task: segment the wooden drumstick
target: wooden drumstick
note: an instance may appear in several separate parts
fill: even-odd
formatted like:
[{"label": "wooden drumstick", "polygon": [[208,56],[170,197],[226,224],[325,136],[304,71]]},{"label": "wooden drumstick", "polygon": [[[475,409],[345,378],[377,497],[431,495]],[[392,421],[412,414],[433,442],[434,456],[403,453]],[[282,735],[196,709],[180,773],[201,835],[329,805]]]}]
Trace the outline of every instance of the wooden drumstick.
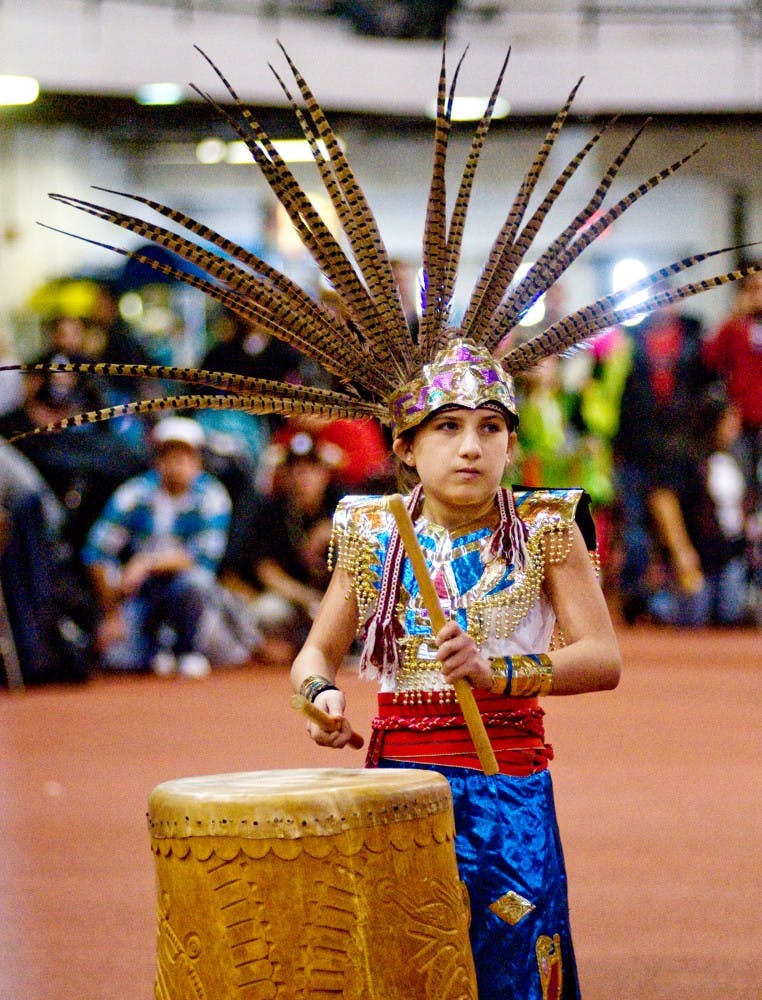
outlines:
[{"label": "wooden drumstick", "polygon": [[[445,618],[409,513],[400,495],[396,494],[387,498],[387,504],[395,519],[406,553],[409,558],[419,586],[421,597],[429,614],[433,633],[437,634],[446,623]],[[487,776],[499,773],[499,767],[470,685],[464,678],[458,678],[452,684],[483,771]]]},{"label": "wooden drumstick", "polygon": [[[300,712],[326,732],[334,732],[340,730],[342,726],[342,720],[319,709],[300,694],[294,694],[291,699],[291,704],[294,709]],[[359,733],[353,732],[349,741],[349,746],[359,749],[364,745],[364,739]]]}]

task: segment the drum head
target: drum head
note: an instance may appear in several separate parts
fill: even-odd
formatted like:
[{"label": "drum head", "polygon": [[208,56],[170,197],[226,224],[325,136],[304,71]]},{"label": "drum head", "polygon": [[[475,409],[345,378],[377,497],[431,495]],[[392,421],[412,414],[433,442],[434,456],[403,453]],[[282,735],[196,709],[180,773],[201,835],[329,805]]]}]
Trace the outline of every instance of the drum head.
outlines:
[{"label": "drum head", "polygon": [[400,769],[335,769],[272,770],[192,777],[168,781],[156,787],[149,798],[148,824],[153,839],[222,836],[252,839],[294,839],[311,836],[329,836],[350,830],[363,829],[428,817],[451,810],[451,794],[448,782],[443,776],[431,771]]}]

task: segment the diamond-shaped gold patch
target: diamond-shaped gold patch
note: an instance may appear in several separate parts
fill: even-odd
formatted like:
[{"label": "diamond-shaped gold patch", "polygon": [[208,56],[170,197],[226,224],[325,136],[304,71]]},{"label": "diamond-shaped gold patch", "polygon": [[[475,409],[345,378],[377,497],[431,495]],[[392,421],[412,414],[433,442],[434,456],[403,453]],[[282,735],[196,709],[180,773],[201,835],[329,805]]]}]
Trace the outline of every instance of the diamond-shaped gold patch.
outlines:
[{"label": "diamond-shaped gold patch", "polygon": [[514,891],[509,892],[491,904],[488,908],[510,925],[515,925],[525,916],[535,908],[534,904]]}]

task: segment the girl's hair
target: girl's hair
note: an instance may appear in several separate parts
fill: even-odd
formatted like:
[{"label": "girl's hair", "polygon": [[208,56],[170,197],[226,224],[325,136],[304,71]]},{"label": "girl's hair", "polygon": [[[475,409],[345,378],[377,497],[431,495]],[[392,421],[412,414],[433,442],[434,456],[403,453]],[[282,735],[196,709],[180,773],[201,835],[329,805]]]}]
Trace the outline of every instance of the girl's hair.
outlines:
[{"label": "girl's hair", "polygon": [[[420,480],[417,469],[408,465],[395,453],[395,471],[397,487],[400,493],[407,494],[411,492],[419,484]],[[397,437],[407,445],[411,445],[417,431],[426,421],[424,420],[421,425],[408,429]]]}]

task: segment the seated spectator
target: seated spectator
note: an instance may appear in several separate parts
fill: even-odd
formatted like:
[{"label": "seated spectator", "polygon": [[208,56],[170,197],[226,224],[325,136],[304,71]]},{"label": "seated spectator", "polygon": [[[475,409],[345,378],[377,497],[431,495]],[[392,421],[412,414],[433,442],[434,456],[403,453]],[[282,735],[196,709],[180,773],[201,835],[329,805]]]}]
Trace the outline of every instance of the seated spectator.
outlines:
[{"label": "seated spectator", "polygon": [[272,661],[288,664],[304,641],[330,576],[327,557],[331,531],[331,517],[338,498],[334,476],[335,465],[340,459],[335,444],[325,450],[306,432],[298,430],[284,443],[274,445],[279,461],[269,494],[253,497],[248,511],[242,512],[233,527],[225,565],[224,581],[232,590],[249,597],[265,640],[261,653]]},{"label": "seated spectator", "polygon": [[[120,432],[120,420],[75,426],[63,434],[35,434],[15,442],[16,448],[31,461],[67,511],[62,531],[68,542],[79,551],[89,528],[103,504],[103,498],[129,477],[146,468],[147,457],[143,449],[134,447]],[[0,435],[8,439],[42,428],[66,418],[107,405],[96,378],[72,373],[36,373],[26,377],[24,403],[10,412],[0,415]],[[51,348],[37,360],[41,363],[63,363],[88,360],[77,353],[66,354]]]},{"label": "seated spectator", "polygon": [[2,525],[0,536],[0,586],[21,682],[28,684],[83,681],[88,674],[89,617],[79,615],[71,600],[74,574],[67,547],[61,541],[60,528],[64,518],[64,512],[34,466],[18,451],[4,441],[0,443],[0,510]]},{"label": "seated spectator", "polygon": [[[116,289],[106,281],[96,283],[93,289],[92,300],[86,316],[86,333],[85,340],[87,352],[96,360],[106,363],[129,364],[153,364],[154,359],[142,341],[121,316]],[[121,390],[125,383],[115,379],[115,385]]]},{"label": "seated spectator", "polygon": [[[105,281],[92,283],[90,304],[84,315],[84,337],[81,350],[93,361],[106,364],[120,364],[149,365],[157,363],[142,340],[120,314],[118,296],[115,286]],[[129,402],[137,398],[149,398],[163,395],[161,383],[153,379],[106,375],[102,379],[102,391],[108,405],[117,405]],[[145,445],[147,422],[142,417],[130,416],[119,419],[118,432],[135,447],[140,448]]]},{"label": "seated spectator", "polygon": [[278,466],[295,435],[300,432],[308,435],[323,462],[333,470],[333,482],[339,494],[395,492],[395,467],[389,456],[390,452],[385,441],[383,429],[377,421],[358,419],[332,419],[311,415],[303,415],[291,419],[272,434],[272,447],[264,457],[258,474],[267,489],[268,475],[268,463],[274,455]]},{"label": "seated spectator", "polygon": [[[103,612],[97,633],[97,650],[104,669],[140,671],[150,668],[163,676],[177,671],[183,676],[202,677],[210,672],[210,657],[217,665],[243,663],[253,650],[236,635],[221,635],[225,602],[215,576],[227,542],[231,505],[227,491],[217,479],[203,470],[202,450],[205,435],[199,424],[190,419],[172,416],[159,422],[152,435],[155,449],[154,468],[118,487],[91,530],[81,556],[88,569]],[[253,627],[249,637],[251,646],[258,640]]]},{"label": "seated spectator", "polygon": [[[211,327],[214,342],[198,364],[198,368],[271,380],[299,382],[300,355],[294,349],[270,336],[259,332],[255,326],[231,312],[223,311],[215,317]],[[279,424],[278,418],[251,414],[241,410],[219,410],[207,409],[197,414],[209,438],[217,441],[217,450],[226,450],[232,455],[238,454],[250,463],[258,464],[269,441],[271,430]]]}]

